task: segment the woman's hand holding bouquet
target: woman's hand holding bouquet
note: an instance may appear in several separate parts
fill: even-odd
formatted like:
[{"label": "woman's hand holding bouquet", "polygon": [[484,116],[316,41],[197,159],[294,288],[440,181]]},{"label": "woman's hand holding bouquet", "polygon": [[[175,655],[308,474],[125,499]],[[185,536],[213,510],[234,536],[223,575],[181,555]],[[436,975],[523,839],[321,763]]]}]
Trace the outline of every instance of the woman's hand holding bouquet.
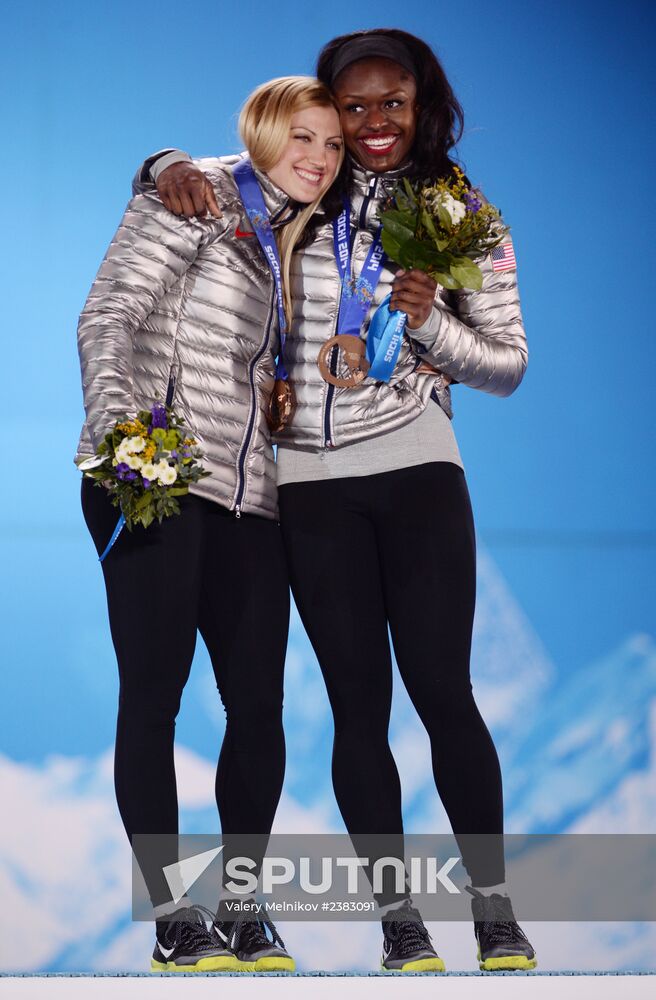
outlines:
[{"label": "woman's hand holding bouquet", "polygon": [[419,329],[430,317],[438,284],[448,289],[468,288],[479,291],[482,286],[482,271],[475,261],[484,256],[501,243],[509,231],[496,207],[485,201],[480,193],[468,187],[461,170],[454,166],[453,177],[430,184],[411,183],[405,178],[391,197],[389,206],[381,213],[382,243],[388,257],[402,267],[395,278],[389,309],[404,311],[408,316],[407,326],[408,330]]},{"label": "woman's hand holding bouquet", "polygon": [[202,455],[195,440],[181,423],[171,409],[156,402],[151,409],[140,411],[134,419],[125,418],[117,422],[99,447],[97,455],[80,463],[79,469],[86,475],[107,488],[115,506],[119,507],[129,530],[137,523],[147,527],[157,518],[160,524],[164,518],[181,512],[177,498],[188,493],[189,485],[209,475],[199,462]]}]

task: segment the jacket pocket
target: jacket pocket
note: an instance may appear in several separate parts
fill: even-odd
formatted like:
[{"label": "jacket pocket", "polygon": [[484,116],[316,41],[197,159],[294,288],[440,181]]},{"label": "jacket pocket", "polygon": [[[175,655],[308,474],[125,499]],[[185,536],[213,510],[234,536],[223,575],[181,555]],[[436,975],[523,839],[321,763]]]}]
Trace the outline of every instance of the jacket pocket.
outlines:
[{"label": "jacket pocket", "polygon": [[450,386],[444,380],[440,374],[435,380],[435,384],[431,393],[431,399],[438,403],[450,419],[452,419],[453,415]]}]

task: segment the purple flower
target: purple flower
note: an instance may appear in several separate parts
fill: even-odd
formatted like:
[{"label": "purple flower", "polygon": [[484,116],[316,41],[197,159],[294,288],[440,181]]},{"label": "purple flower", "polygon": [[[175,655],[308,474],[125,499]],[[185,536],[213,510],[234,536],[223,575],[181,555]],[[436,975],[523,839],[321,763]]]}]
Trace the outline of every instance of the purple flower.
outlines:
[{"label": "purple flower", "polygon": [[130,478],[129,473],[132,471],[127,463],[121,462],[116,467],[117,477],[121,480],[125,480]]},{"label": "purple flower", "polygon": [[143,481],[143,484],[145,489],[149,489],[151,485],[151,481],[145,477],[142,477]]},{"label": "purple flower", "polygon": [[177,460],[178,456],[178,454],[177,450],[172,450],[171,453],[171,457]]},{"label": "purple flower", "polygon": [[467,211],[473,214],[477,213],[482,206],[482,201],[471,192],[467,192],[464,197]]},{"label": "purple flower", "polygon": [[157,403],[151,408],[152,420],[152,429],[158,428],[166,430],[168,427],[165,407],[161,404]]}]

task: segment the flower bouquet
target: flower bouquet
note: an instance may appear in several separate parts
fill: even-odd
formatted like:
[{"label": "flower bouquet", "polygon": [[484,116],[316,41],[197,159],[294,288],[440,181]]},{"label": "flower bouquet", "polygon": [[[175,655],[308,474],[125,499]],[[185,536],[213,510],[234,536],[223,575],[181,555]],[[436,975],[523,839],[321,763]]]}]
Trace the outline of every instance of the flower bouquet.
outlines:
[{"label": "flower bouquet", "polygon": [[171,409],[160,403],[155,403],[150,410],[139,411],[136,418],[119,420],[99,447],[97,455],[80,463],[79,468],[87,476],[106,486],[114,505],[119,507],[128,529],[139,523],[148,528],[155,518],[161,523],[164,518],[181,512],[177,498],[188,493],[189,485],[211,474],[197,461],[202,457],[196,441],[178,419]]},{"label": "flower bouquet", "polygon": [[482,272],[474,260],[484,256],[501,243],[509,231],[496,207],[484,200],[480,192],[469,188],[460,169],[454,166],[451,178],[437,180],[434,184],[412,183],[405,178],[392,194],[389,204],[380,214],[383,247],[389,258],[407,269],[415,268],[427,273],[439,284],[448,289],[470,288],[478,291],[482,285]]}]

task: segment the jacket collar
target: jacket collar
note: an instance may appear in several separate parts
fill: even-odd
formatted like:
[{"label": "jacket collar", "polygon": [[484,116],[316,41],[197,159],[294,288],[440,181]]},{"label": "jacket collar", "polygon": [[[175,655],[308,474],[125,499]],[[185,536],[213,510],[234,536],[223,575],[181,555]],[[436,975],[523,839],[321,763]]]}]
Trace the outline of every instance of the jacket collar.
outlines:
[{"label": "jacket collar", "polygon": [[373,180],[377,179],[380,183],[377,187],[377,194],[383,192],[387,193],[394,187],[398,180],[410,172],[413,163],[408,162],[395,170],[382,173],[378,173],[366,170],[354,160],[350,158],[352,177],[352,192],[365,196],[369,193]]},{"label": "jacket collar", "polygon": [[[379,226],[378,213],[380,207],[391,195],[399,179],[407,174],[411,168],[411,163],[407,163],[393,171],[381,173],[366,170],[351,159],[351,183],[350,187],[351,213],[352,222],[360,228],[367,228],[373,231]],[[363,218],[363,206],[366,206],[364,213]]]},{"label": "jacket collar", "polygon": [[[267,208],[271,221],[274,226],[281,216],[286,215],[286,208],[294,209],[290,217],[296,214],[295,205],[291,200],[288,195],[274,184],[267,175],[263,173],[253,165],[254,172],[262,192],[266,208]],[[248,159],[247,154],[244,154],[243,159]],[[290,221],[286,217],[284,221]]]}]

